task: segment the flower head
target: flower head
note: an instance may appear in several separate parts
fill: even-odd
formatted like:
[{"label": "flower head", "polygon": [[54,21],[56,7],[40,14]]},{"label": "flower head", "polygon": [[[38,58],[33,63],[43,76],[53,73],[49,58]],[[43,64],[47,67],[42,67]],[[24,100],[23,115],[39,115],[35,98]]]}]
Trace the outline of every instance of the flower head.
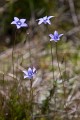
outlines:
[{"label": "flower head", "polygon": [[14,17],[14,21],[11,22],[11,24],[15,24],[17,26],[17,30],[18,29],[22,27],[27,27],[29,26],[25,23],[23,23],[27,20],[25,19],[20,19],[16,17]]},{"label": "flower head", "polygon": [[50,38],[51,37],[50,41],[54,41],[56,42],[61,39],[59,38],[64,34],[58,34],[58,32],[56,31],[54,31],[54,34],[49,34]]},{"label": "flower head", "polygon": [[24,72],[24,79],[27,78],[32,79],[36,72],[36,68],[32,67],[34,68],[30,68],[30,66],[26,72],[26,70],[22,72]]},{"label": "flower head", "polygon": [[51,18],[55,16],[47,16],[49,17],[46,16],[42,18],[35,20],[38,21],[39,19],[38,25],[43,24],[41,23],[47,24],[51,24],[50,19]]}]

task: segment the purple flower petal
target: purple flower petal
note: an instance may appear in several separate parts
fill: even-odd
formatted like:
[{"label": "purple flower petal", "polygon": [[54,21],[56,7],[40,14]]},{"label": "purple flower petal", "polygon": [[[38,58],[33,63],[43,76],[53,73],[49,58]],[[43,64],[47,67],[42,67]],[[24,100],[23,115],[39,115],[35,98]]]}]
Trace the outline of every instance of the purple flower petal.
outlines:
[{"label": "purple flower petal", "polygon": [[47,16],[46,16],[42,18],[44,19],[42,20],[47,20]]},{"label": "purple flower petal", "polygon": [[22,27],[16,24],[17,28],[18,29]]},{"label": "purple flower petal", "polygon": [[36,72],[36,68],[33,67],[33,73],[35,73]]},{"label": "purple flower petal", "polygon": [[29,26],[25,23],[23,23],[22,22],[21,27],[27,27]]},{"label": "purple flower petal", "polygon": [[29,67],[28,70],[28,72],[33,70]]},{"label": "purple flower petal", "polygon": [[43,19],[41,19],[38,23],[39,26],[42,22],[43,24]]},{"label": "purple flower petal", "polygon": [[53,17],[55,16],[49,16],[48,19],[52,18]]},{"label": "purple flower petal", "polygon": [[54,36],[58,36],[58,32],[56,31],[54,31]]},{"label": "purple flower petal", "polygon": [[27,78],[29,77],[26,75],[24,75],[24,79]]},{"label": "purple flower petal", "polygon": [[52,39],[54,37],[53,34],[49,34],[49,35]]},{"label": "purple flower petal", "polygon": [[20,19],[21,23],[24,23],[26,20],[27,19]]},{"label": "purple flower petal", "polygon": [[60,34],[59,37],[63,36],[63,34]]},{"label": "purple flower petal", "polygon": [[26,70],[22,72],[24,72],[24,74],[28,75],[28,72]]},{"label": "purple flower petal", "polygon": [[28,74],[28,72],[26,70],[22,72],[24,72],[24,79],[29,77]]},{"label": "purple flower petal", "polygon": [[14,17],[14,21],[16,21],[16,22],[20,20],[18,19],[20,18]]},{"label": "purple flower petal", "polygon": [[16,22],[14,21],[12,22],[10,23],[12,24],[16,24]]},{"label": "purple flower petal", "polygon": [[50,20],[47,20],[46,22],[51,25],[51,24]]}]

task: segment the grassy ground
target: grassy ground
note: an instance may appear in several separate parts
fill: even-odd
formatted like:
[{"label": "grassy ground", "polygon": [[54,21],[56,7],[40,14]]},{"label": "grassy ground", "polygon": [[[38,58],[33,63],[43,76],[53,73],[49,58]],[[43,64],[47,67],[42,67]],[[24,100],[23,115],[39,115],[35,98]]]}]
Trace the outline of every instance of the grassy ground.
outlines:
[{"label": "grassy ground", "polygon": [[[58,120],[64,120],[68,119],[75,120],[79,120],[80,118],[79,113],[80,115],[80,93],[79,89],[80,85],[80,78],[79,80],[80,74],[80,48],[79,41],[77,41],[74,45],[73,41],[69,40],[69,42],[66,42],[64,35],[62,39],[62,40],[58,42],[58,58],[61,71],[61,77],[58,67],[56,52],[55,42],[52,42],[53,48],[53,56],[54,76],[54,81],[52,75],[53,77],[51,58],[51,50],[49,39],[41,33],[42,34],[36,35],[38,36],[35,35],[33,39],[32,38],[29,44],[28,40],[24,45],[24,43],[20,43],[20,44],[16,46],[14,50],[11,48],[7,50],[0,55],[0,105],[0,109],[2,110],[0,113],[0,120],[32,120],[30,119],[39,120],[49,120],[53,119]],[[30,93],[30,81],[23,78],[23,70],[28,68],[31,64],[35,66],[37,69],[37,75],[34,77],[32,89],[33,89],[33,95],[32,100],[31,102]],[[34,80],[35,82],[36,80],[41,82],[38,84],[34,84]],[[55,83],[56,89],[55,91],[53,88],[53,83]],[[12,51],[14,54],[13,53],[14,58],[12,60]],[[56,79],[56,84],[55,82]]]}]

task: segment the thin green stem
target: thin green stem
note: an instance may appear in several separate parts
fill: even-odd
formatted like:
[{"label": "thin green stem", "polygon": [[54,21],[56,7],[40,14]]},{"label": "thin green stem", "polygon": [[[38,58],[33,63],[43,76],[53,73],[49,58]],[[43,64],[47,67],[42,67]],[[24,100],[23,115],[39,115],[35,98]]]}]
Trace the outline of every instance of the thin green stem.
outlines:
[{"label": "thin green stem", "polygon": [[63,81],[63,86],[64,94],[64,98],[66,96],[65,92],[65,88],[64,81],[62,77],[61,70],[59,64],[58,53],[57,49],[58,51],[57,45],[57,41],[56,43],[56,54],[58,66],[59,71],[60,75],[60,77]]},{"label": "thin green stem", "polygon": [[54,81],[54,69],[53,60],[53,56],[52,47],[52,43],[50,41],[51,49],[51,55],[52,65],[53,77],[53,83]]},{"label": "thin green stem", "polygon": [[[51,42],[50,40],[50,45],[51,57],[52,66],[53,78],[53,88],[51,89],[49,98],[48,98],[49,100],[49,102],[54,94],[55,109],[56,111],[56,91],[55,93],[56,89],[56,81],[54,75],[54,70],[53,57],[53,47]],[[47,34],[49,34],[49,30],[47,25]],[[56,112],[54,112],[54,120],[56,116]]]},{"label": "thin green stem", "polygon": [[30,33],[27,33],[27,36],[29,48],[29,56],[30,66],[32,66],[31,54],[30,41],[31,37],[30,39]]},{"label": "thin green stem", "polygon": [[[30,80],[30,99],[29,97],[30,101],[30,108],[31,120],[34,120],[33,111],[33,105],[34,107],[33,103],[33,99],[34,101],[33,96],[34,98],[33,94],[33,90],[32,86],[33,82],[33,78],[31,79]],[[27,33],[26,31],[27,37],[26,35],[28,42],[29,54],[29,60],[31,68],[33,68],[31,57],[32,56],[31,52],[30,39],[31,41],[30,33]]]},{"label": "thin green stem", "polygon": [[[65,88],[64,81],[62,77],[61,70],[59,64],[58,53],[57,49],[58,51],[57,45],[57,41],[56,43],[56,54],[58,66],[59,71],[61,80],[62,80],[63,85],[64,97],[64,104],[65,106],[65,101],[66,95]],[[67,110],[66,113],[67,115]],[[68,119],[68,114],[67,117]]]},{"label": "thin green stem", "polygon": [[30,106],[31,116],[31,120],[35,119],[33,117],[33,90],[32,85],[33,83],[33,79],[30,79]]},{"label": "thin green stem", "polygon": [[56,43],[56,54],[58,66],[59,71],[60,75],[61,79],[62,78],[61,71],[59,64],[58,54],[57,47],[57,41]]},{"label": "thin green stem", "polygon": [[[5,90],[4,83],[4,72],[3,74],[3,92],[5,92],[5,91],[4,88]],[[3,96],[2,106],[4,106],[4,102],[5,100]]]},{"label": "thin green stem", "polygon": [[13,80],[14,78],[14,54],[15,46],[16,36],[16,32],[18,31],[15,31],[15,37],[13,41],[13,45],[12,54],[12,60],[13,72]]},{"label": "thin green stem", "polygon": [[[52,65],[53,77],[53,85],[54,83],[54,78],[55,80],[54,75],[54,71],[53,58],[53,54],[52,47],[52,43],[50,41],[50,47],[51,45],[50,49],[51,47],[50,51],[51,49],[51,57]],[[47,25],[47,34],[49,34],[49,30]]]},{"label": "thin green stem", "polygon": [[[51,41],[50,43],[51,47],[51,53],[52,65],[53,77],[53,92],[51,93],[55,93],[56,87],[56,81],[54,77],[54,69],[53,58],[52,45]],[[56,95],[55,97],[55,106],[56,104]]]}]

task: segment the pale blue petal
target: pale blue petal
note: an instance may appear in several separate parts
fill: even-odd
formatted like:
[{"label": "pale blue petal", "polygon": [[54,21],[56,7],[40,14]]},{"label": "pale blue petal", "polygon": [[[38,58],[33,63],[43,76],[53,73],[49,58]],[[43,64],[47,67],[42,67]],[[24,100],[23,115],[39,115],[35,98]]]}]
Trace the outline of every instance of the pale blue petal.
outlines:
[{"label": "pale blue petal", "polygon": [[24,75],[24,79],[27,78],[29,77],[26,75]]},{"label": "pale blue petal", "polygon": [[53,34],[49,34],[49,35],[52,39],[54,37]]},{"label": "pale blue petal", "polygon": [[47,18],[47,16],[43,17],[43,20],[46,20]]},{"label": "pale blue petal", "polygon": [[16,24],[16,22],[14,21],[12,22],[10,23],[12,24]]},{"label": "pale blue petal", "polygon": [[63,34],[60,34],[59,37],[63,36]]},{"label": "pale blue petal", "polygon": [[31,68],[28,68],[28,75],[32,76],[33,72]]},{"label": "pale blue petal", "polygon": [[17,26],[16,24],[17,28],[18,29],[22,27],[18,25]]},{"label": "pale blue petal", "polygon": [[43,19],[42,19],[38,22],[39,26],[42,22],[43,24]]},{"label": "pale blue petal", "polygon": [[33,71],[32,70],[29,66],[28,71],[29,72]]},{"label": "pale blue petal", "polygon": [[50,20],[47,20],[46,22],[51,25],[51,24]]},{"label": "pale blue petal", "polygon": [[36,68],[34,66],[33,68],[33,73],[35,73],[36,72]]},{"label": "pale blue petal", "polygon": [[28,72],[27,71],[23,71],[25,75],[26,74],[28,77]]},{"label": "pale blue petal", "polygon": [[14,21],[16,21],[16,22],[20,20],[18,19],[20,18],[14,17]]},{"label": "pale blue petal", "polygon": [[21,23],[24,23],[26,20],[27,19],[20,19]]},{"label": "pale blue petal", "polygon": [[52,18],[53,17],[55,16],[49,16],[48,19]]},{"label": "pale blue petal", "polygon": [[54,31],[54,36],[58,36],[58,32],[56,31]]},{"label": "pale blue petal", "polygon": [[27,27],[29,26],[25,23],[23,23],[22,22],[21,27]]}]

